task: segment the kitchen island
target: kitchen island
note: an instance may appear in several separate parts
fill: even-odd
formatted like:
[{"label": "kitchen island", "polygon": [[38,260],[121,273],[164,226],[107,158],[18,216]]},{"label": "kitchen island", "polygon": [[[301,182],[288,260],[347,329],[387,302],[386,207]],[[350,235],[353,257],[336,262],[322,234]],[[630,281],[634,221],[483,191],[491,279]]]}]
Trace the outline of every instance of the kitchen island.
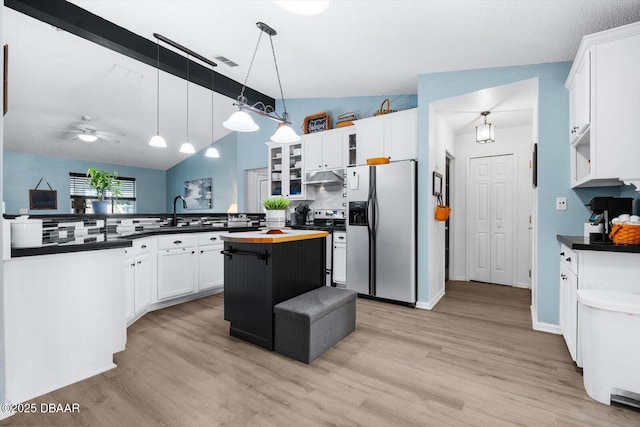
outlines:
[{"label": "kitchen island", "polygon": [[324,285],[325,279],[325,240],[329,233],[323,231],[291,230],[285,229],[282,234],[269,234],[265,231],[224,234],[220,236],[224,243],[224,317],[230,324],[230,335],[271,350],[274,344],[273,311],[274,305]]}]

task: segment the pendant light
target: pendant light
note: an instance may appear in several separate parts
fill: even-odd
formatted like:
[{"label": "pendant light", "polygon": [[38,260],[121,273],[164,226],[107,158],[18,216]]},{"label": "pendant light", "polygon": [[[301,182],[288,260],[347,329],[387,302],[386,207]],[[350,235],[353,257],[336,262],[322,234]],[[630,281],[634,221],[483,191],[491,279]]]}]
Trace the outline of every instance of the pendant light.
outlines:
[{"label": "pendant light", "polygon": [[156,134],[150,140],[148,144],[153,147],[166,148],[167,146],[165,139],[159,134],[159,115],[160,103],[159,99],[160,93],[159,94],[160,84],[159,86],[160,73],[159,69],[160,65],[159,56],[160,48],[159,44],[160,40],[157,38],[157,130]]},{"label": "pendant light", "polygon": [[186,109],[186,119],[187,117],[186,126],[186,141],[181,146],[179,151],[182,153],[191,154],[195,153],[195,150],[193,146],[189,141],[189,57],[187,54],[187,62],[186,85],[186,102],[187,100]]},{"label": "pendant light", "polygon": [[211,81],[212,86],[211,93],[211,146],[206,150],[205,156],[211,158],[219,158],[220,155],[217,149],[213,146],[215,142],[213,138],[214,138],[214,92],[213,87],[214,89],[214,70],[212,66]]},{"label": "pendant light", "polygon": [[[279,123],[277,130],[271,138],[273,142],[287,143],[298,142],[300,138],[291,127],[291,123],[286,108],[272,37],[278,33],[275,30],[266,24],[257,21],[256,26],[261,30],[258,39],[241,92],[234,105],[238,107],[238,111],[232,114],[228,120],[223,123],[223,126],[233,131],[248,132],[258,131],[259,127],[253,120],[248,113],[251,113],[266,117]],[[244,95],[245,88],[250,74],[261,39],[263,32],[269,35],[272,51],[284,112],[281,117],[276,113],[274,107],[258,102],[252,105],[247,105],[247,99]]]},{"label": "pendant light", "polygon": [[494,127],[491,123],[487,123],[487,117],[490,113],[489,111],[485,111],[480,114],[484,119],[484,123],[480,125],[476,126],[476,142],[480,144],[490,143],[495,141],[494,131]]}]

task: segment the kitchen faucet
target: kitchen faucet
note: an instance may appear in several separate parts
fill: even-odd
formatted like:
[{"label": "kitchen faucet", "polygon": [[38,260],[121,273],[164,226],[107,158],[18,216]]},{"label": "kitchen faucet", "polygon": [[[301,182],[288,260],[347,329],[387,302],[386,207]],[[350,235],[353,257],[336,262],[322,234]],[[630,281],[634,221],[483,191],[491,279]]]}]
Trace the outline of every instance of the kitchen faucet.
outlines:
[{"label": "kitchen faucet", "polygon": [[173,213],[172,226],[177,226],[177,222],[176,203],[179,198],[180,199],[182,200],[183,208],[185,209],[187,208],[187,204],[184,198],[180,195],[179,195],[174,198],[173,205]]}]

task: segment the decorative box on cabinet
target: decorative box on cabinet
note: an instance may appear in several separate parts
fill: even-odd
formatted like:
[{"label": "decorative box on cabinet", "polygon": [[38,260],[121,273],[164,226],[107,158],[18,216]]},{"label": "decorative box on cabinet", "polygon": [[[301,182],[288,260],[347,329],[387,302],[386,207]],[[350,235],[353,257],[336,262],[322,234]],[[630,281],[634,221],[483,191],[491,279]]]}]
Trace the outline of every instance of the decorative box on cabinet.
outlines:
[{"label": "decorative box on cabinet", "polygon": [[640,105],[637,95],[640,91],[640,81],[637,77],[640,73],[640,23],[635,23],[584,37],[565,85],[570,92],[570,126],[572,187],[589,187],[621,185],[622,181],[639,182],[640,174],[636,159],[640,157],[640,145],[633,143],[637,133],[636,127],[637,119],[640,115]]},{"label": "decorative box on cabinet", "polygon": [[356,164],[361,165],[366,164],[366,159],[374,157],[387,157],[390,161],[417,159],[417,108],[397,112],[355,121],[357,140]]}]

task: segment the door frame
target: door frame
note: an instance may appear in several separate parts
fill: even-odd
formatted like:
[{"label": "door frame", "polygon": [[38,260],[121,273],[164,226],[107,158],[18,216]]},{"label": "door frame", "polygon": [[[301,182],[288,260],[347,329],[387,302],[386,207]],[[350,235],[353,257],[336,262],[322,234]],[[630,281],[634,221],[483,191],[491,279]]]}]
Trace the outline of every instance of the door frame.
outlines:
[{"label": "door frame", "polygon": [[245,190],[244,211],[252,213],[260,213],[263,211],[261,206],[262,202],[260,195],[260,185],[261,177],[268,181],[268,168],[255,169],[245,170]]},{"label": "door frame", "polygon": [[[465,207],[468,212],[470,192],[470,187],[469,183],[470,179],[470,167],[471,159],[484,158],[489,158],[512,155],[512,177],[516,176],[513,188],[513,195],[517,194],[517,174],[518,156],[516,151],[511,152],[499,152],[484,156],[469,156],[466,160],[466,181],[464,185],[466,189],[465,193]],[[471,219],[467,214],[465,226],[465,280],[470,282],[471,248],[470,250],[471,234]],[[517,212],[518,202],[517,197],[512,197],[511,210],[512,219],[511,224],[512,246],[515,249],[518,243],[517,234]],[[517,287],[518,257],[513,255],[511,265],[512,271],[511,284],[502,286],[508,286]]]}]

